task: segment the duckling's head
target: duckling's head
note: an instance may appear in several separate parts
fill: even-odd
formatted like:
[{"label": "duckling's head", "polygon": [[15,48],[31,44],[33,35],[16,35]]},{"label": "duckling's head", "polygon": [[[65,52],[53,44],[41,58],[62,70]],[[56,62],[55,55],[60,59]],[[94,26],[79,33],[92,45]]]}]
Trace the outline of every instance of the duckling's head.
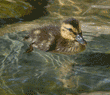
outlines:
[{"label": "duckling's head", "polygon": [[61,26],[61,36],[65,39],[72,41],[76,41],[76,43],[81,43],[79,44],[85,45],[88,43],[83,39],[82,34],[81,28],[79,24],[79,21],[73,18],[70,18],[64,21],[63,22]]}]

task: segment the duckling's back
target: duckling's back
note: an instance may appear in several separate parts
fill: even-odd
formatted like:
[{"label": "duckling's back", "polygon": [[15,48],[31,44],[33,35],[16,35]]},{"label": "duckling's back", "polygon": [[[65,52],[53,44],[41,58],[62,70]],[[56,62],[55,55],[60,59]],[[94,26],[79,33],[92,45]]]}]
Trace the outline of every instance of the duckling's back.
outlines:
[{"label": "duckling's back", "polygon": [[51,48],[55,48],[55,44],[57,39],[61,36],[60,31],[60,27],[56,26],[48,25],[50,26],[39,27],[41,28],[33,29],[34,30],[30,31],[30,34],[23,39],[31,43],[32,47],[35,47],[41,50],[46,51],[50,50]]}]

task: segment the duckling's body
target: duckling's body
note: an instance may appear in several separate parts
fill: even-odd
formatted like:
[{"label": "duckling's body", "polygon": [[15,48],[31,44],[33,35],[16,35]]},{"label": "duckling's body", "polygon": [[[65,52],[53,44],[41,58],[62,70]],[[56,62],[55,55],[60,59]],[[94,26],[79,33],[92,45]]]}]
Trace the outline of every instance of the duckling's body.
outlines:
[{"label": "duckling's body", "polygon": [[79,26],[79,24],[78,20],[74,19],[75,18],[71,18],[69,19],[64,21],[60,27],[59,26],[55,26],[51,25],[42,27],[35,29],[32,30],[29,35],[25,37],[25,41],[26,40],[31,43],[29,48],[28,48],[26,52],[28,53],[32,51],[33,49],[33,47],[35,47],[39,49],[47,52],[51,52],[65,54],[72,54],[80,52],[84,50],[85,48],[86,42],[83,38],[82,36],[82,32]]}]

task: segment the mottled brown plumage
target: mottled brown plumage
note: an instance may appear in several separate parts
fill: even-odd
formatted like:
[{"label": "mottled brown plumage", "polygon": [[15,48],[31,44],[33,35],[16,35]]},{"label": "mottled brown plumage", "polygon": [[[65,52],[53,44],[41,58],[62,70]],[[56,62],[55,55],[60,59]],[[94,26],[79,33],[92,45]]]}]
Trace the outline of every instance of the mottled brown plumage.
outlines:
[{"label": "mottled brown plumage", "polygon": [[50,26],[45,26],[31,30],[29,35],[28,35],[23,39],[31,43],[29,47],[26,52],[28,53],[32,51],[33,49],[33,47],[35,47],[41,50],[48,52],[59,53],[63,54],[67,54],[71,55],[82,51],[84,50],[87,43],[86,42],[83,38],[82,35],[82,33],[78,20],[77,20],[73,18],[68,18],[70,19],[65,20],[60,27],[58,26],[48,25]]}]

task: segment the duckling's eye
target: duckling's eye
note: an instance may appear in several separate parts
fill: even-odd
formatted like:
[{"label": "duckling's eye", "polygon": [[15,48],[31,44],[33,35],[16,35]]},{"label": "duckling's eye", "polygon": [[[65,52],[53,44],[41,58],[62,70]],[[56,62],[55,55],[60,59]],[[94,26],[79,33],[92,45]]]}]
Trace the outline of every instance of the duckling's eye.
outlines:
[{"label": "duckling's eye", "polygon": [[67,29],[75,35],[77,35],[77,33],[75,32],[70,28]]},{"label": "duckling's eye", "polygon": [[76,31],[75,33],[71,28],[67,29],[75,35],[77,35]]},{"label": "duckling's eye", "polygon": [[70,28],[63,27],[69,30],[71,32],[72,32],[74,31]]},{"label": "duckling's eye", "polygon": [[73,32],[73,30],[71,28],[67,29],[71,32]]}]

